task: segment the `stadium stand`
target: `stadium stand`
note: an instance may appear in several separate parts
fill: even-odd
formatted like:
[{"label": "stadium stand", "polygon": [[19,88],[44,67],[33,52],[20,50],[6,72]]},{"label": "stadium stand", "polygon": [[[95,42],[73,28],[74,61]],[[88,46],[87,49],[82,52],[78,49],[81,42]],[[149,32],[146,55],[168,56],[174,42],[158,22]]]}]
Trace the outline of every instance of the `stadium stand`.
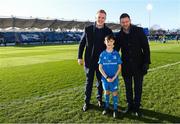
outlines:
[{"label": "stadium stand", "polygon": [[[14,44],[26,44],[39,43],[37,44],[43,43],[41,44],[50,43],[68,43],[77,42],[80,40],[84,27],[92,24],[95,22],[85,21],[77,21],[73,20],[69,21],[67,20],[49,19],[31,18],[33,17],[28,18],[4,17],[1,18],[0,19],[0,27],[1,31],[0,32],[2,35],[3,39],[2,41],[0,37],[0,39],[1,43]],[[107,23],[107,24],[111,29],[115,30],[119,28],[119,24],[111,23]],[[10,29],[11,30],[6,30],[6,29]],[[45,31],[43,30],[46,29]]]},{"label": "stadium stand", "polygon": [[[67,43],[76,43],[80,40],[84,27],[92,24],[95,22],[85,21],[67,20],[49,19],[31,18],[33,17],[27,18],[6,17],[2,17],[1,19],[0,17],[0,46],[8,44],[16,45],[21,44],[41,44],[58,43],[62,43],[60,44]],[[148,28],[144,28],[145,35],[146,34],[149,38],[149,40],[160,40],[161,36],[165,37],[163,38],[168,40],[172,39],[176,39],[177,35],[179,35],[180,33],[166,33],[166,31],[157,31],[153,33],[150,34]],[[115,23],[107,23],[106,25],[111,28],[114,32],[115,33],[120,30],[120,25]]]}]

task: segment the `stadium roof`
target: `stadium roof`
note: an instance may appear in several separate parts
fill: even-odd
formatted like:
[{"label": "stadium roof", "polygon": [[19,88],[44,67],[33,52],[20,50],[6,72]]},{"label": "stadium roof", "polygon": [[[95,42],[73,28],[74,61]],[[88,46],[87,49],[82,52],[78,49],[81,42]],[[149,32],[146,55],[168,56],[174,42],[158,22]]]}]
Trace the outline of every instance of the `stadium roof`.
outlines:
[{"label": "stadium roof", "polygon": [[[29,29],[34,28],[43,29],[47,28],[55,30],[57,29],[66,30],[70,30],[74,28],[75,29],[80,29],[80,30],[84,29],[84,27],[89,25],[94,23],[89,21],[84,21],[68,20],[50,19],[31,18],[25,18],[7,17],[0,17],[0,28],[2,29],[11,28],[9,27],[14,27],[22,29]],[[120,26],[118,25],[120,24],[112,23],[105,24],[113,30],[118,30]]]}]

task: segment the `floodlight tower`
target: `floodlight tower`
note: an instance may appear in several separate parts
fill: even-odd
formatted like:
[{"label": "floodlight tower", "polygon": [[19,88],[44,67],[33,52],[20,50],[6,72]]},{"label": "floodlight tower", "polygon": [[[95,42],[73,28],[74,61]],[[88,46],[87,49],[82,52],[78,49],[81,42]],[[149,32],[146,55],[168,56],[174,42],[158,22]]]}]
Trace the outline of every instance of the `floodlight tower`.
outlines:
[{"label": "floodlight tower", "polygon": [[151,14],[152,8],[152,4],[148,3],[150,4],[147,4],[146,8],[148,12],[149,18],[149,29],[150,31],[151,21]]}]

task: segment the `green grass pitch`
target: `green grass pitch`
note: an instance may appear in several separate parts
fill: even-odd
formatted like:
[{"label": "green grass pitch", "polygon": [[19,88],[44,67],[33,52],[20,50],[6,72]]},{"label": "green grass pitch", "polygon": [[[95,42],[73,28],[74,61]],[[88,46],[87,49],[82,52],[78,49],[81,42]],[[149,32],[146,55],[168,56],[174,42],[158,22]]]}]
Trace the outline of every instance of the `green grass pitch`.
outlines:
[{"label": "green grass pitch", "polygon": [[[142,109],[144,116],[143,118],[139,118],[129,115],[125,115],[117,119],[113,119],[111,114],[106,116],[101,115],[103,109],[97,108],[96,93],[96,89],[94,84],[91,102],[93,105],[91,109],[86,112],[82,112],[81,108],[82,108],[84,96],[84,90],[85,76],[83,66],[79,66],[77,63],[77,53],[78,45],[31,46],[27,47],[0,47],[0,122],[20,123],[29,122],[31,123],[42,122],[46,123],[51,122],[61,122],[65,123],[67,122],[71,123],[75,122],[77,123],[81,122],[83,123],[87,122],[99,123],[104,122],[104,123],[127,122],[180,122],[180,44],[178,44],[174,41],[171,41],[165,44],[159,43],[150,43],[151,49],[151,57],[152,63],[150,67],[151,71],[145,77],[143,86]],[[120,75],[119,102],[119,108],[123,109],[126,107],[125,90],[124,83]]]}]

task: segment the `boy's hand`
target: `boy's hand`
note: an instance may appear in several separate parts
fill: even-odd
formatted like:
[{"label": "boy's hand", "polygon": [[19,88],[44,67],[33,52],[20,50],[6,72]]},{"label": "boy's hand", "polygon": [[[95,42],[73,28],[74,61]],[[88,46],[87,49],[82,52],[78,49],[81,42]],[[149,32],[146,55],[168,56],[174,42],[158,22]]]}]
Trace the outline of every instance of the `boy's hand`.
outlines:
[{"label": "boy's hand", "polygon": [[108,82],[112,82],[117,78],[115,76],[112,78],[108,78],[107,80]]},{"label": "boy's hand", "polygon": [[113,82],[113,79],[111,78],[107,78],[108,83],[109,82]]},{"label": "boy's hand", "polygon": [[83,65],[84,61],[83,63],[83,59],[78,59],[78,63],[79,65]]}]

